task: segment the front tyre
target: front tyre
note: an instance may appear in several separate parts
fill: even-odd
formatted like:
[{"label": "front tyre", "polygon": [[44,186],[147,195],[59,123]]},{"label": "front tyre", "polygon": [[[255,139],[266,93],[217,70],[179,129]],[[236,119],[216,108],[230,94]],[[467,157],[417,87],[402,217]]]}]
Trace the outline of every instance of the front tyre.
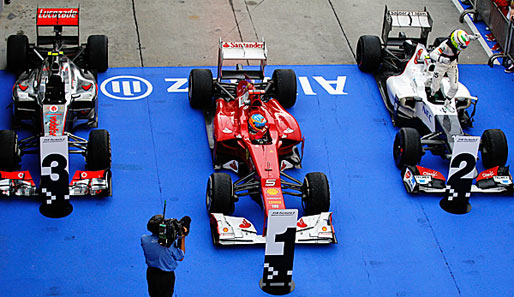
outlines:
[{"label": "front tyre", "polygon": [[206,195],[206,206],[208,213],[222,213],[226,215],[232,214],[235,208],[233,196],[233,185],[231,179],[229,175],[225,173],[213,173],[209,178],[207,186]]},{"label": "front tyre", "polygon": [[296,75],[294,71],[290,69],[277,69],[273,72],[272,79],[274,85],[275,95],[275,99],[280,103],[282,107],[287,108],[293,107],[296,101],[297,91],[297,84]]},{"label": "front tyre", "polygon": [[321,172],[314,172],[306,174],[302,188],[302,205],[304,210],[307,215],[312,215],[319,214],[323,212],[328,212],[330,207],[330,192],[329,187],[328,180],[325,174]]},{"label": "front tyre", "polygon": [[397,133],[394,140],[393,150],[393,154],[396,166],[401,169],[405,166],[414,166],[420,162],[422,154],[422,148],[419,134],[417,130],[413,128],[406,127],[400,129]]},{"label": "front tyre", "polygon": [[190,73],[188,84],[188,94],[190,106],[195,109],[203,109],[209,107],[212,101],[212,98],[214,94],[213,83],[213,78],[211,70],[207,69],[193,69]]},{"label": "front tyre", "polygon": [[21,161],[21,156],[18,145],[18,137],[15,131],[11,130],[0,130],[0,171],[14,171],[18,169]]},{"label": "front tyre", "polygon": [[90,131],[86,154],[86,169],[94,171],[101,170],[108,170],[111,166],[111,155],[110,136],[108,130],[99,129]]},{"label": "front tyre", "polygon": [[483,132],[481,139],[481,143],[480,148],[482,159],[483,166],[487,169],[492,168],[498,166],[504,166],[506,163],[508,155],[508,149],[507,140],[502,130],[498,129],[488,129]]},{"label": "front tyre", "polygon": [[375,72],[379,67],[381,59],[381,42],[378,36],[370,35],[364,35],[359,38],[357,45],[357,54],[356,58],[359,69],[364,72]]}]

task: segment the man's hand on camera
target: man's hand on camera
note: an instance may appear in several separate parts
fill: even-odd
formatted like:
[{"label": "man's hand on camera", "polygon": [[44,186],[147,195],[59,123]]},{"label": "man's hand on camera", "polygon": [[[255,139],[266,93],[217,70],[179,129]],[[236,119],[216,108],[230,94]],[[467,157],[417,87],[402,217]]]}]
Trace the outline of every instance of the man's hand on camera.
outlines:
[{"label": "man's hand on camera", "polygon": [[186,236],[189,234],[190,225],[191,221],[191,218],[189,216],[185,216],[179,221],[182,223],[183,229],[183,235]]}]

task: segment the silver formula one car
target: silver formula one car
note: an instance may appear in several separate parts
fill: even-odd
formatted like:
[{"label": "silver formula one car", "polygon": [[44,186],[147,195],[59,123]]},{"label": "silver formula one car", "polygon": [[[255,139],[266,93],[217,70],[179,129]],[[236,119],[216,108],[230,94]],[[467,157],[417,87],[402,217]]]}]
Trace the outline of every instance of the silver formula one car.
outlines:
[{"label": "silver formula one car", "polygon": [[[461,82],[453,99],[446,96],[450,84],[447,77],[443,78],[438,96],[430,97],[430,87],[435,65],[429,56],[429,50],[436,47],[444,38],[436,38],[435,43],[427,48],[428,33],[432,30],[432,20],[428,11],[408,11],[388,10],[386,6],[381,40],[378,36],[366,35],[360,37],[357,46],[357,62],[361,71],[373,73],[383,100],[391,116],[393,124],[402,128],[397,133],[394,142],[393,152],[396,165],[402,169],[402,176],[408,192],[444,192],[445,182],[443,175],[433,170],[417,166],[423,154],[428,151],[445,159],[451,159],[455,136],[467,134],[462,129],[472,127],[477,100]],[[480,148],[482,161],[487,173],[478,175],[481,179],[472,187],[472,192],[488,192],[495,193],[502,192],[512,194],[513,190],[512,181],[508,167],[504,167],[507,160],[508,148],[505,134],[500,129],[488,129],[482,134]],[[415,37],[408,37],[403,30],[419,29],[421,34]],[[398,37],[393,37],[391,31],[398,31]],[[467,110],[472,104],[473,108],[470,116]]]},{"label": "silver formula one car", "polygon": [[[63,178],[68,185],[68,153],[82,154],[85,158],[87,171],[77,171],[71,183],[65,190],[66,195],[111,195],[110,175],[111,157],[109,133],[105,130],[94,130],[90,132],[88,141],[71,133],[80,127],[97,127],[98,123],[98,96],[96,73],[105,71],[108,66],[108,52],[107,37],[103,35],[93,35],[88,37],[87,44],[79,44],[78,25],[78,8],[57,9],[41,8],[37,11],[36,29],[38,34],[36,44],[30,44],[26,35],[10,35],[7,41],[7,68],[17,76],[12,95],[13,120],[15,127],[29,126],[35,134],[19,141],[15,130],[0,130],[0,195],[31,196],[41,194],[28,171],[15,171],[20,169],[21,156],[25,154],[40,154],[41,162],[42,187],[45,191],[43,176],[51,176],[50,182]],[[63,34],[63,27],[70,27],[77,34],[69,36]],[[46,36],[41,33],[46,29],[51,29],[52,36]],[[66,174],[59,174],[64,170]]]}]

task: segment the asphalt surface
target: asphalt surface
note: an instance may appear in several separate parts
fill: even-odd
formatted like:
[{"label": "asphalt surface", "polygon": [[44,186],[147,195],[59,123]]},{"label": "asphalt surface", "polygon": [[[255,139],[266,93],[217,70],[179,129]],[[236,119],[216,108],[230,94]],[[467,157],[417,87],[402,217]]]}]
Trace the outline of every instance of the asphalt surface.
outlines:
[{"label": "asphalt surface", "polygon": [[[35,39],[35,19],[38,2],[41,7],[75,7],[80,4],[80,27],[81,41],[85,43],[89,34],[104,34],[108,36],[110,67],[206,66],[217,65],[217,48],[219,39],[230,41],[252,41],[265,39],[269,53],[269,64],[284,65],[355,64],[355,50],[358,38],[364,34],[380,35],[385,4],[391,9],[421,10],[426,6],[435,22],[429,40],[448,35],[453,29],[462,28],[470,32],[469,26],[458,22],[459,12],[451,0],[412,1],[400,0],[379,0],[367,1],[345,0],[223,0],[121,0],[55,1],[13,0],[0,15],[0,69],[5,68],[5,41],[10,34],[26,34],[33,43]],[[476,41],[461,55],[460,63],[486,64],[488,55]]]}]

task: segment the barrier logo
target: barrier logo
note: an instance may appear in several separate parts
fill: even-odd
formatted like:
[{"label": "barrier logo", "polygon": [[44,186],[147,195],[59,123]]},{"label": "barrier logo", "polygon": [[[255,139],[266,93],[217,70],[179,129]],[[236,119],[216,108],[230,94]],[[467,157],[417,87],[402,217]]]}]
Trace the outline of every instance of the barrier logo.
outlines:
[{"label": "barrier logo", "polygon": [[122,100],[137,100],[142,99],[150,95],[153,91],[153,87],[151,83],[147,80],[137,76],[125,75],[115,76],[103,81],[100,87],[102,93],[109,97],[113,99]]}]

